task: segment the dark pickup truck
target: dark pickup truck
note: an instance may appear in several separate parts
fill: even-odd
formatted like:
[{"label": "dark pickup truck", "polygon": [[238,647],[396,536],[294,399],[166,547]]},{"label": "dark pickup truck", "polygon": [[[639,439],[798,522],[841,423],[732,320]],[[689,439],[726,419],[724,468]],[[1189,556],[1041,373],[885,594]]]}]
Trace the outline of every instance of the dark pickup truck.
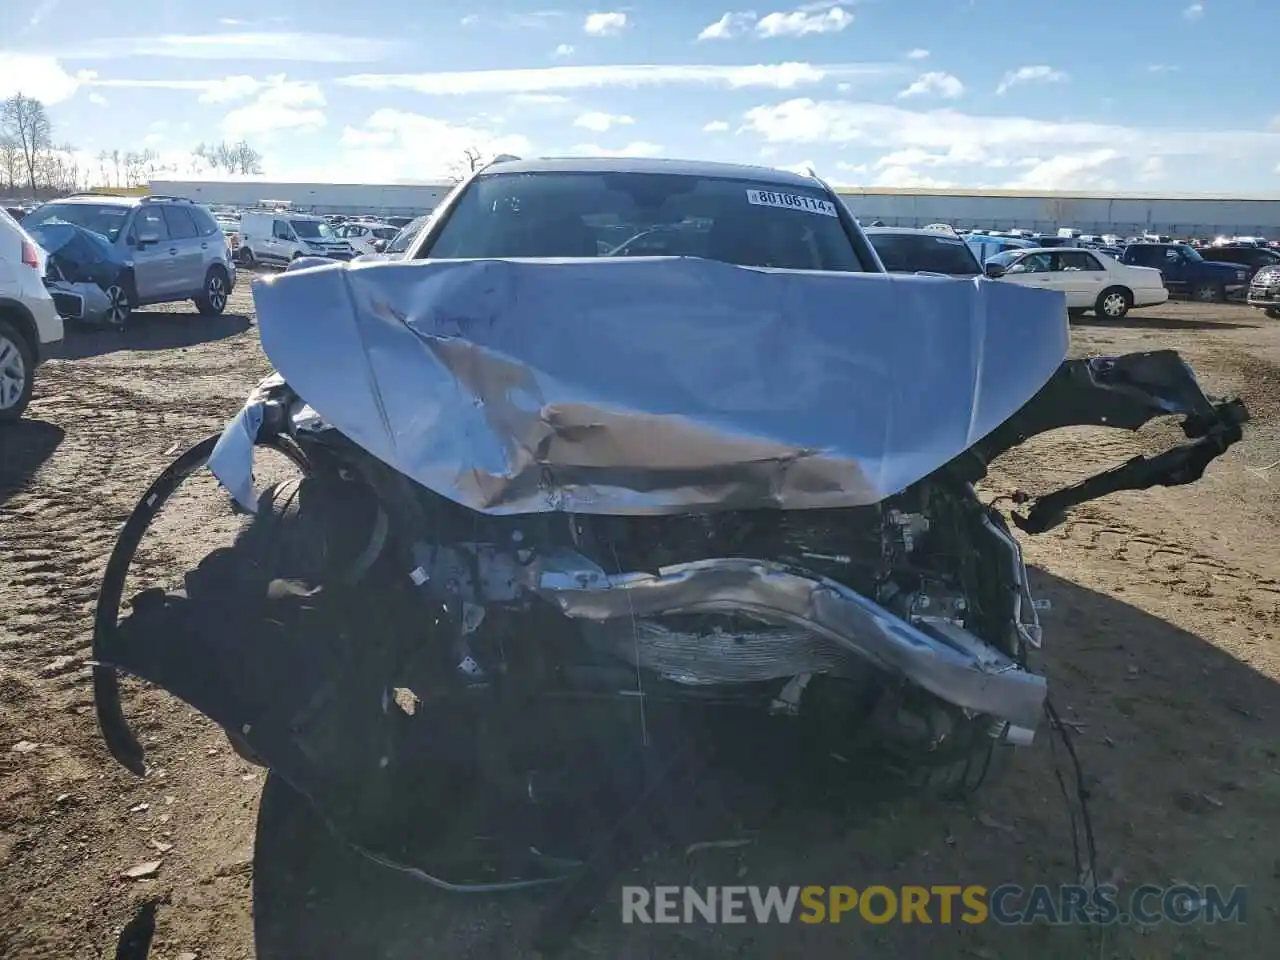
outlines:
[{"label": "dark pickup truck", "polygon": [[1197,301],[1218,302],[1229,299],[1242,299],[1247,289],[1251,270],[1243,265],[1206,260],[1195,248],[1185,244],[1140,242],[1127,245],[1121,258],[1122,263],[1159,269],[1171,296],[1186,297]]}]

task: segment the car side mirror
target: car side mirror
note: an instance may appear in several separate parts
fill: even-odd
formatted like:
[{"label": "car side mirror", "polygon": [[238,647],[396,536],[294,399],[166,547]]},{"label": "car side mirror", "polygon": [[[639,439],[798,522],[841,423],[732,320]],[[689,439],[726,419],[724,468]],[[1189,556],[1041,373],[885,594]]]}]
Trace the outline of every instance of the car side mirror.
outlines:
[{"label": "car side mirror", "polygon": [[998,279],[1006,274],[1006,268],[1000,264],[988,262],[984,266],[984,273],[987,278],[992,279]]}]

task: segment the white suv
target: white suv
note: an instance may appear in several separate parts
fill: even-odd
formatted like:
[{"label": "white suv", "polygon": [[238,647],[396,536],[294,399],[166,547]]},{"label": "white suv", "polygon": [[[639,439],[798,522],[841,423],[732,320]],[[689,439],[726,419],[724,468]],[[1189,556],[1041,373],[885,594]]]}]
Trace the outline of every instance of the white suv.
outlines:
[{"label": "white suv", "polygon": [[14,421],[21,417],[31,397],[36,366],[63,340],[63,323],[45,286],[46,254],[8,213],[0,208],[0,423]]}]

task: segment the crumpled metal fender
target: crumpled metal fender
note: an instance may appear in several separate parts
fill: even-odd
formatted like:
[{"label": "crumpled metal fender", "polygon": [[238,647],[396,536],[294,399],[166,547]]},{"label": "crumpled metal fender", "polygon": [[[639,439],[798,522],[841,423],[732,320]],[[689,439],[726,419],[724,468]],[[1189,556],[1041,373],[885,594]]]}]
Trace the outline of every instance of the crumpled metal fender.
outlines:
[{"label": "crumpled metal fender", "polygon": [[1165,350],[1064,361],[1043,388],[1019,411],[947,466],[970,483],[982,477],[991,461],[1034,436],[1069,426],[1101,426],[1135,430],[1159,416],[1181,415],[1183,434],[1193,441],[1152,457],[1138,456],[1113,469],[1029,502],[1026,510],[1014,512],[1013,521],[1027,533],[1041,533],[1061,523],[1070,508],[1113,492],[1192,483],[1201,478],[1208,465],[1242,437],[1242,425],[1249,420],[1249,411],[1238,398],[1212,398],[1204,392],[1190,366],[1176,351]]}]

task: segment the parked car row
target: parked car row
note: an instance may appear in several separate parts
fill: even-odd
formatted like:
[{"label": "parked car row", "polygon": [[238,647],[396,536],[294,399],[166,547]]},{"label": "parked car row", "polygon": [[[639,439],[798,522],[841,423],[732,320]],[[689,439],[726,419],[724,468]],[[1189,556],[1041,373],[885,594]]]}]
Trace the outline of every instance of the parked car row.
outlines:
[{"label": "parked car row", "polygon": [[1030,287],[1063,292],[1069,314],[1076,316],[1092,311],[1102,318],[1119,320],[1133,307],[1157,305],[1168,300],[1170,293],[1159,269],[1123,263],[1089,248],[1050,248],[1034,246],[1034,242],[1011,238],[1013,242],[1002,251],[983,256],[991,250],[992,238],[963,237],[943,224],[924,229],[885,227],[868,227],[863,229],[888,272],[930,273],[962,278],[982,275]]}]

